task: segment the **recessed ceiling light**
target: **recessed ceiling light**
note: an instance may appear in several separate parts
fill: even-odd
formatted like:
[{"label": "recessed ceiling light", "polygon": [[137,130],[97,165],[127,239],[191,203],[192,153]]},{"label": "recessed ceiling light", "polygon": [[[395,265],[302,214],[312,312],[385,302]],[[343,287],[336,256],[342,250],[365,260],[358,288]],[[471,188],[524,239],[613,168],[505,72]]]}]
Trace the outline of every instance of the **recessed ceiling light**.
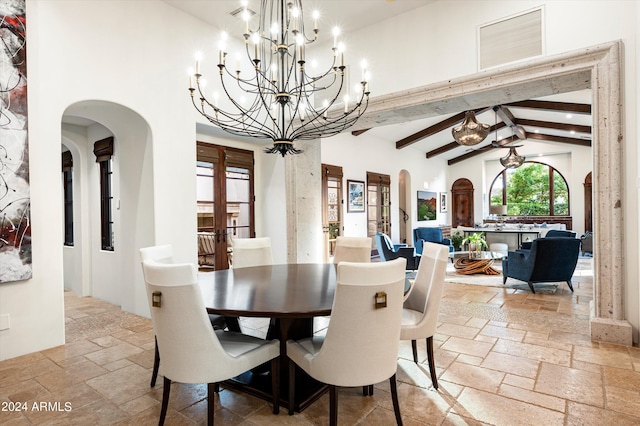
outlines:
[{"label": "recessed ceiling light", "polygon": [[539,129],[535,129],[534,132],[535,133],[539,133]]},{"label": "recessed ceiling light", "polygon": [[569,119],[573,118],[572,117],[572,114],[566,114],[566,118]]},{"label": "recessed ceiling light", "polygon": [[576,133],[573,129],[572,131],[571,129],[570,134],[574,135]]}]

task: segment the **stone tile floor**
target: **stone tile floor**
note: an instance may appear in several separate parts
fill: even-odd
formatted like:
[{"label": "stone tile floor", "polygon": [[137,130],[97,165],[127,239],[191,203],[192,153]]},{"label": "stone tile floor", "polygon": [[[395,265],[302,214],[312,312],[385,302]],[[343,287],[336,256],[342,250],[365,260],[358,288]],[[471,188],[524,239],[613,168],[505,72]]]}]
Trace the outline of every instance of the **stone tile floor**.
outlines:
[{"label": "stone tile floor", "polygon": [[[398,362],[399,394],[404,425],[640,425],[640,349],[592,342],[588,333],[588,307],[592,292],[592,277],[582,272],[574,277],[575,294],[571,294],[564,283],[555,291],[532,293],[520,290],[464,284],[446,283],[435,341],[435,358],[440,387],[437,391],[431,386],[424,345],[420,345],[421,364],[412,363],[410,342],[402,342]],[[91,298],[79,298],[70,292],[65,292],[66,324],[66,345],[0,362],[0,425],[157,425],[160,408],[162,379],[154,389],[149,387],[154,347],[153,332],[149,320],[122,311],[119,307]],[[328,395],[324,396],[306,410],[289,417],[284,410],[276,417],[267,402],[224,388],[216,399],[216,425],[328,425]],[[392,425],[394,420],[387,383],[378,384],[373,397],[363,397],[360,389],[340,389],[339,421],[340,425]],[[206,387],[201,385],[174,385],[166,425],[204,424],[206,420]],[[264,335],[268,324],[263,320],[247,319],[242,322],[243,329],[253,334]],[[591,267],[590,260],[581,260],[579,267],[583,272]],[[315,327],[321,332],[329,320],[321,318]],[[26,403],[27,410],[15,411],[16,403]]]}]

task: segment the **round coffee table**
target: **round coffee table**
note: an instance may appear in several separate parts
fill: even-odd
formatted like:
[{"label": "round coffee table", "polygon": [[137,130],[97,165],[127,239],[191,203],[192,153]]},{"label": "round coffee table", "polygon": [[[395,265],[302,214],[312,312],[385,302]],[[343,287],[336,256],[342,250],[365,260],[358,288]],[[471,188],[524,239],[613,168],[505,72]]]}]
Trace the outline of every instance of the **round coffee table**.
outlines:
[{"label": "round coffee table", "polygon": [[504,255],[498,252],[482,251],[480,252],[454,252],[452,257],[455,259],[454,266],[457,273],[465,275],[477,274],[498,275],[502,273],[492,267],[495,261],[502,258]]}]

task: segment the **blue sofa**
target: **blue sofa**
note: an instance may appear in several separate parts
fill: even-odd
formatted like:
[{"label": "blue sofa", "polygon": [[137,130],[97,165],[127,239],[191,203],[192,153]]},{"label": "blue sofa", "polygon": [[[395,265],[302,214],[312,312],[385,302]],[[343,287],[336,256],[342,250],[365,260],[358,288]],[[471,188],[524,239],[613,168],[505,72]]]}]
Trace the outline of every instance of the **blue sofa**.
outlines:
[{"label": "blue sofa", "polygon": [[[546,235],[541,238],[575,238],[577,233],[573,232],[564,230],[549,230]],[[523,250],[531,250],[532,241],[526,241],[521,244],[520,249]]]},{"label": "blue sofa", "polygon": [[580,240],[575,238],[553,237],[535,239],[532,243],[530,250],[524,250],[510,251],[502,262],[503,284],[505,284],[508,277],[527,282],[531,292],[535,293],[533,282],[553,282],[566,281],[571,291],[573,292],[571,279],[576,267],[580,248]]},{"label": "blue sofa", "polygon": [[381,261],[389,261],[397,258],[402,257],[407,259],[406,270],[414,270],[418,269],[420,257],[416,255],[414,248],[405,246],[407,244],[397,245],[392,244],[391,240],[385,233],[376,233],[375,238],[376,244]]},{"label": "blue sofa", "polygon": [[451,243],[451,240],[447,238],[443,238],[443,234],[441,228],[420,227],[413,230],[414,240],[414,246],[417,254],[422,254],[423,248],[423,242],[431,242],[445,245],[449,247],[449,251],[453,253],[454,249]]}]

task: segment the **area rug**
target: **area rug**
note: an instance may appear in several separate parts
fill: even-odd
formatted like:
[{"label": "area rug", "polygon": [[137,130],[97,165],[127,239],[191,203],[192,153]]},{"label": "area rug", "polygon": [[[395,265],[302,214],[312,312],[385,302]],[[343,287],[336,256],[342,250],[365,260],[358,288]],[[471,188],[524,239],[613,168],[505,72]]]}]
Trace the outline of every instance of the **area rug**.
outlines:
[{"label": "area rug", "polygon": [[[467,284],[491,287],[508,288],[512,289],[530,291],[528,283],[511,278],[508,278],[506,284],[503,285],[502,267],[501,262],[495,262],[492,267],[501,273],[497,275],[487,275],[481,274],[465,275],[457,273],[452,262],[448,262],[447,267],[445,281],[452,283]],[[593,276],[592,259],[580,258],[573,278]],[[555,282],[551,283],[534,283],[536,293],[555,293],[559,286],[567,286],[566,282]]]}]

